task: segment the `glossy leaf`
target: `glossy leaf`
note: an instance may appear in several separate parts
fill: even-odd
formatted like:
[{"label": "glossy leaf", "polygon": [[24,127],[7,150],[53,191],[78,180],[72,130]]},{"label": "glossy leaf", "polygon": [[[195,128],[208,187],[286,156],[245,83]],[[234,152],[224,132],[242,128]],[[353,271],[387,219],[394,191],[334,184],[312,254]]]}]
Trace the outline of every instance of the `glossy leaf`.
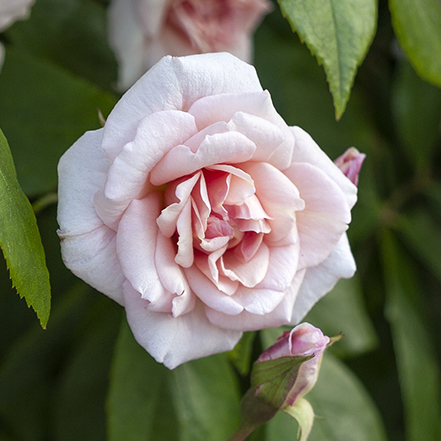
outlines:
[{"label": "glossy leaf", "polygon": [[387,291],[386,306],[386,314],[391,325],[405,411],[406,441],[423,441],[441,439],[441,415],[439,390],[440,380],[440,373],[425,323],[422,305],[422,298],[412,266],[405,257],[391,233],[385,233],[382,240],[385,278]]},{"label": "glossy leaf", "polygon": [[8,266],[13,285],[21,297],[25,297],[27,305],[32,307],[40,320],[41,325],[45,328],[49,318],[50,310],[50,291],[49,274],[46,266],[45,255],[35,217],[31,205],[21,189],[17,179],[13,161],[6,139],[0,129],[0,244]]},{"label": "glossy leaf", "polygon": [[330,89],[333,96],[336,116],[338,120],[344,112],[355,76],[357,68],[363,61],[375,33],[377,12],[375,0],[279,0],[283,13],[288,19],[293,29],[306,44],[319,63],[323,63]]},{"label": "glossy leaf", "polygon": [[437,0],[389,0],[389,6],[392,17],[392,23],[400,44],[403,48],[413,66],[422,78],[435,84],[441,87],[441,3]]},{"label": "glossy leaf", "polygon": [[239,425],[239,398],[236,383],[231,369],[223,354],[186,363],[171,371],[155,361],[134,339],[128,325],[124,321],[117,345],[112,370],[107,409],[109,437],[110,441],[121,441],[170,439],[182,441],[224,441]]}]

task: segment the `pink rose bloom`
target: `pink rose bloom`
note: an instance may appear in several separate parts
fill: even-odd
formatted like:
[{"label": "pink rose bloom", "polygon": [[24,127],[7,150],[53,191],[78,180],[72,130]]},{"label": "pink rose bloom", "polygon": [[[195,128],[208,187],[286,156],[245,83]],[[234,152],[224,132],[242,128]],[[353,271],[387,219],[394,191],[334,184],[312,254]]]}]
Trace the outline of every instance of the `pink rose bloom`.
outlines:
[{"label": "pink rose bloom", "polygon": [[358,179],[361,168],[364,161],[367,155],[359,152],[356,148],[352,147],[347,149],[344,154],[337,158],[334,162],[347,177],[356,185],[358,185]]},{"label": "pink rose bloom", "polygon": [[166,56],[143,76],[121,99],[110,114],[104,128],[86,133],[64,154],[59,163],[59,232],[65,264],[78,276],[125,307],[129,324],[138,342],[158,361],[171,368],[189,360],[232,349],[245,331],[298,322],[319,298],[331,289],[340,277],[351,277],[356,269],[345,232],[351,219],[350,210],[356,200],[357,189],[302,129],[288,126],[274,109],[269,92],[263,91],[253,67],[226,53],[213,53],[178,58]]},{"label": "pink rose bloom", "polygon": [[301,364],[297,377],[293,386],[288,393],[283,406],[292,406],[301,397],[307,394],[313,387],[317,380],[322,357],[325,349],[330,341],[329,337],[325,336],[321,330],[308,323],[301,323],[290,331],[284,332],[282,336],[278,338],[277,342],[261,354],[256,363],[272,360],[287,356],[314,356],[311,359]]},{"label": "pink rose bloom", "polygon": [[269,0],[112,0],[108,14],[109,43],[116,55],[119,65],[119,87],[123,90],[127,89],[151,67],[165,55],[180,56],[201,53],[227,51],[250,63],[252,55],[252,34],[264,15],[272,8]]},{"label": "pink rose bloom", "polygon": [[[28,18],[30,8],[35,0],[0,0],[0,32],[2,32],[6,29],[15,21],[19,19],[23,19]],[[0,42],[0,70],[3,64],[4,56],[4,47]]]}]

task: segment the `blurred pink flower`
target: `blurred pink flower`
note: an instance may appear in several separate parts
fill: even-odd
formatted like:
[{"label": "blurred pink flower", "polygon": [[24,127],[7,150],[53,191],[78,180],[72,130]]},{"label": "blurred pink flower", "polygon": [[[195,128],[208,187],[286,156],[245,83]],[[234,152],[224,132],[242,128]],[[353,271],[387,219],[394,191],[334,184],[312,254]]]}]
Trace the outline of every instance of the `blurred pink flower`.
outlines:
[{"label": "blurred pink flower", "polygon": [[271,4],[266,0],[112,0],[109,10],[109,43],[115,52],[119,65],[119,86],[123,91],[128,88],[152,66],[165,55],[179,56],[200,53],[228,51],[246,62],[251,62],[252,54],[252,33],[263,17],[271,8]]},{"label": "blurred pink flower", "polygon": [[337,158],[334,162],[344,174],[346,176],[356,185],[358,185],[358,181],[359,173],[361,169],[363,163],[367,155],[359,152],[356,148],[352,147],[347,149],[344,154]]},{"label": "blurred pink flower", "polygon": [[288,356],[314,356],[311,359],[301,364],[299,371],[291,390],[286,392],[286,398],[282,407],[294,405],[298,399],[307,394],[313,387],[317,380],[322,357],[325,349],[330,341],[329,337],[325,336],[321,330],[308,323],[301,323],[290,331],[284,332],[282,336],[278,338],[277,342],[262,353],[256,363],[277,359]]},{"label": "blurred pink flower", "polygon": [[263,90],[253,67],[226,53],[212,53],[178,58],[166,56],[143,76],[122,98],[110,114],[103,129],[86,133],[64,154],[59,163],[59,232],[65,264],[76,274],[97,289],[125,306],[129,324],[138,342],[158,361],[171,368],[188,360],[232,349],[245,331],[298,323],[317,300],[332,288],[340,277],[351,277],[356,269],[345,233],[351,218],[350,210],[356,201],[357,189],[304,131],[298,127],[288,127],[274,108],[269,93]]}]

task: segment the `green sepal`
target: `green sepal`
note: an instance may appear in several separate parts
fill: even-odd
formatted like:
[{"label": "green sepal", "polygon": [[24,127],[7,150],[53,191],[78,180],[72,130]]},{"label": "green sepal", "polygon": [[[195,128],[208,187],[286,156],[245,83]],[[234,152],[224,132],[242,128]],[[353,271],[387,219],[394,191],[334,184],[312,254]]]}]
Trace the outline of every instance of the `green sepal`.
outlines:
[{"label": "green sepal", "polygon": [[311,405],[307,400],[303,398],[299,398],[293,406],[287,406],[282,409],[285,412],[296,419],[299,425],[299,429],[300,433],[299,441],[306,441],[311,431],[313,425],[314,419],[314,413],[313,409]]},{"label": "green sepal", "polygon": [[275,408],[280,409],[284,403],[288,394],[294,385],[298,375],[301,364],[313,358],[313,356],[287,356],[272,360],[260,362],[256,362],[253,367],[251,378],[251,386],[257,396]]}]

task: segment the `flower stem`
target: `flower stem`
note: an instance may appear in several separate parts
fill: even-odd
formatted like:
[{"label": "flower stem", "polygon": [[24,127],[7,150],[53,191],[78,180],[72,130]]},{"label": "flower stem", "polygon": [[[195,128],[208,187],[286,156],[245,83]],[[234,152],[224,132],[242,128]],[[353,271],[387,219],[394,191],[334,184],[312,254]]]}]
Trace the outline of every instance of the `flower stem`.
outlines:
[{"label": "flower stem", "polygon": [[237,430],[227,441],[242,441],[246,439],[253,431],[256,427],[254,426],[245,426],[241,425]]}]

